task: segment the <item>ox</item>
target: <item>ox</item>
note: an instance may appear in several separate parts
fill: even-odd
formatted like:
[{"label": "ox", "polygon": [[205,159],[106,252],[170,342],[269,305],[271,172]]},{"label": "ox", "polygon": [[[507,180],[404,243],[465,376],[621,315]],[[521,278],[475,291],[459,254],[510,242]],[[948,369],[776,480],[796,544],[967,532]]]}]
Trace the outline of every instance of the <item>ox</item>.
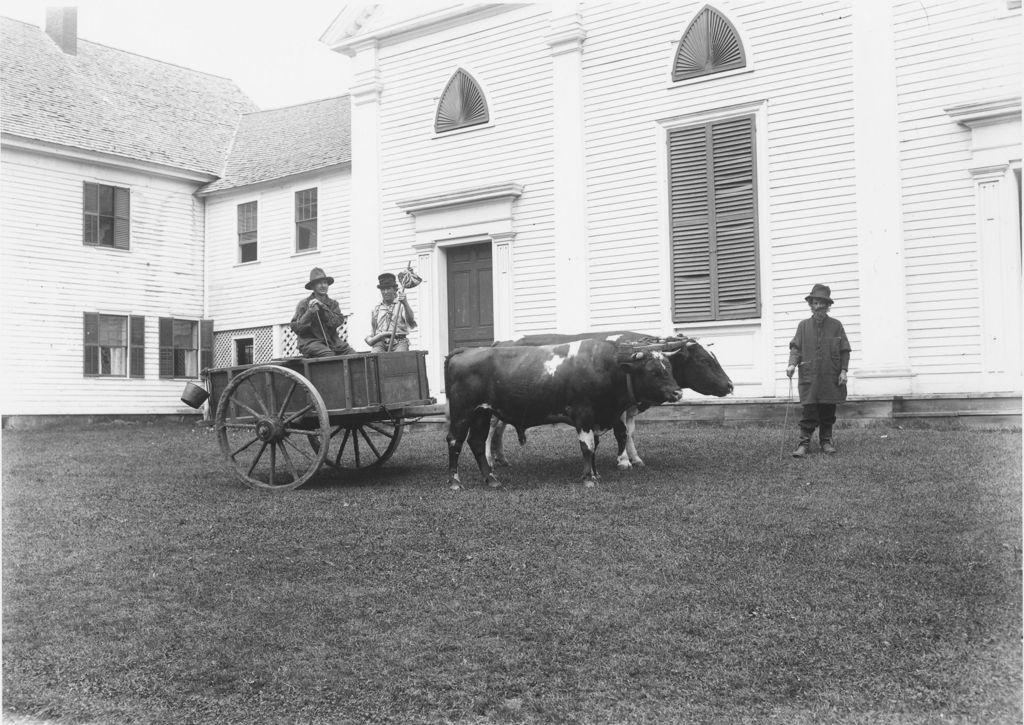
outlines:
[{"label": "ox", "polygon": [[672,375],[668,356],[659,351],[589,339],[558,345],[531,347],[512,346],[456,349],[445,358],[444,371],[448,410],[449,483],[454,490],[460,487],[458,464],[462,447],[467,437],[485,483],[499,485],[485,453],[492,415],[516,428],[522,442],[526,428],[564,422],[576,428],[583,459],[583,481],[593,487],[597,477],[595,453],[600,433],[614,427],[626,409],[640,405],[655,405],[680,399],[681,393]]},{"label": "ox", "polygon": [[[656,338],[642,333],[625,331],[571,334],[539,334],[525,336],[514,341],[496,342],[494,346],[527,346],[550,345],[585,339],[602,339],[621,344],[644,344],[663,343],[667,348],[678,347],[679,351],[671,356],[672,373],[680,388],[689,388],[700,394],[722,397],[733,392],[733,384],[715,357],[695,340],[685,337]],[[638,405],[626,410],[615,429],[618,444],[617,469],[626,470],[634,466],[643,466],[643,462],[636,449],[634,435],[637,415],[646,409],[647,405]],[[496,419],[493,425],[493,431],[488,439],[487,456],[492,465],[509,466],[503,452],[503,436],[505,424]],[[520,435],[520,444],[525,439]]]}]

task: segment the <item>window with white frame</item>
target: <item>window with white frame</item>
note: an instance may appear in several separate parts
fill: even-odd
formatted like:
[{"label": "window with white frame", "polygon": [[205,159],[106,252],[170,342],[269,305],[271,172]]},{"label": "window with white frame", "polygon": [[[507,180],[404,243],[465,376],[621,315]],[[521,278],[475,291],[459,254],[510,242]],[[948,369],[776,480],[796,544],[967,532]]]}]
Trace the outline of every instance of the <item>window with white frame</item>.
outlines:
[{"label": "window with white frame", "polygon": [[130,191],[125,188],[96,183],[84,182],[83,187],[83,245],[108,247],[129,250],[130,228]]},{"label": "window with white frame", "polygon": [[258,257],[257,234],[257,201],[237,205],[238,259],[240,263],[256,261]]},{"label": "window with white frame", "polygon": [[296,252],[313,251],[317,249],[318,188],[314,188],[295,192],[295,225],[296,229],[295,236]]},{"label": "window with white frame", "polygon": [[88,377],[122,377],[145,378],[144,349],[145,321],[144,316],[103,314],[94,312],[88,312],[83,314],[83,374]]},{"label": "window with white frame", "polygon": [[159,318],[159,377],[164,378],[197,378],[202,369],[212,366],[213,352],[213,322],[209,320],[196,320],[173,318]]}]

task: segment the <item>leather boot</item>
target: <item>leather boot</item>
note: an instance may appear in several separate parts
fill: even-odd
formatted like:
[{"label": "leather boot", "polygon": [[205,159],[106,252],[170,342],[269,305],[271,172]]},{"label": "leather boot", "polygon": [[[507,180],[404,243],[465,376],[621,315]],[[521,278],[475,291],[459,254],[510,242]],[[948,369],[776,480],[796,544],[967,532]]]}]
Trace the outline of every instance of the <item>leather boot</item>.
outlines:
[{"label": "leather boot", "polygon": [[832,442],[832,429],[830,425],[829,427],[822,427],[819,431],[819,441],[823,452],[827,454],[834,454],[836,449]]},{"label": "leather boot", "polygon": [[822,451],[826,454],[836,454],[836,449],[831,440],[826,439],[826,440],[821,441],[821,447]]},{"label": "leather boot", "polygon": [[797,458],[803,458],[807,454],[808,450],[808,445],[805,441],[801,440],[796,448],[792,453],[792,457]]}]

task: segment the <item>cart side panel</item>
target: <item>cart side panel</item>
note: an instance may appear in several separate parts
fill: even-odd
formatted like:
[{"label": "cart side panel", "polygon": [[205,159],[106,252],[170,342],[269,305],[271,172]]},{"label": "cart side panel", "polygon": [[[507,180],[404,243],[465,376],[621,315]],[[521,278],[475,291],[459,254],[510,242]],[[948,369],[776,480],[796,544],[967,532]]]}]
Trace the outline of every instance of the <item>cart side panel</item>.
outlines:
[{"label": "cart side panel", "polygon": [[307,378],[320,393],[329,411],[378,406],[381,400],[378,382],[378,356],[374,354],[367,354],[309,360],[307,366]]},{"label": "cart side panel", "polygon": [[426,374],[425,351],[409,351],[407,352],[395,352],[382,354],[379,359],[379,370],[381,395],[385,403],[393,403],[424,400],[429,398]]}]

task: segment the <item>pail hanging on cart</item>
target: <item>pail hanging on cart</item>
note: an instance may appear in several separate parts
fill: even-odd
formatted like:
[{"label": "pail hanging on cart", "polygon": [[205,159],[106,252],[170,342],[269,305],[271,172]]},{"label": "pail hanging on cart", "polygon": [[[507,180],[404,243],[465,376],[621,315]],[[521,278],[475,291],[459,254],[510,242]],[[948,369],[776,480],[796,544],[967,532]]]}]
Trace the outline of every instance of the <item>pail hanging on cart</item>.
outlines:
[{"label": "pail hanging on cart", "polygon": [[187,405],[193,408],[198,409],[206,400],[209,396],[208,392],[202,387],[189,381],[185,387],[180,399]]}]

